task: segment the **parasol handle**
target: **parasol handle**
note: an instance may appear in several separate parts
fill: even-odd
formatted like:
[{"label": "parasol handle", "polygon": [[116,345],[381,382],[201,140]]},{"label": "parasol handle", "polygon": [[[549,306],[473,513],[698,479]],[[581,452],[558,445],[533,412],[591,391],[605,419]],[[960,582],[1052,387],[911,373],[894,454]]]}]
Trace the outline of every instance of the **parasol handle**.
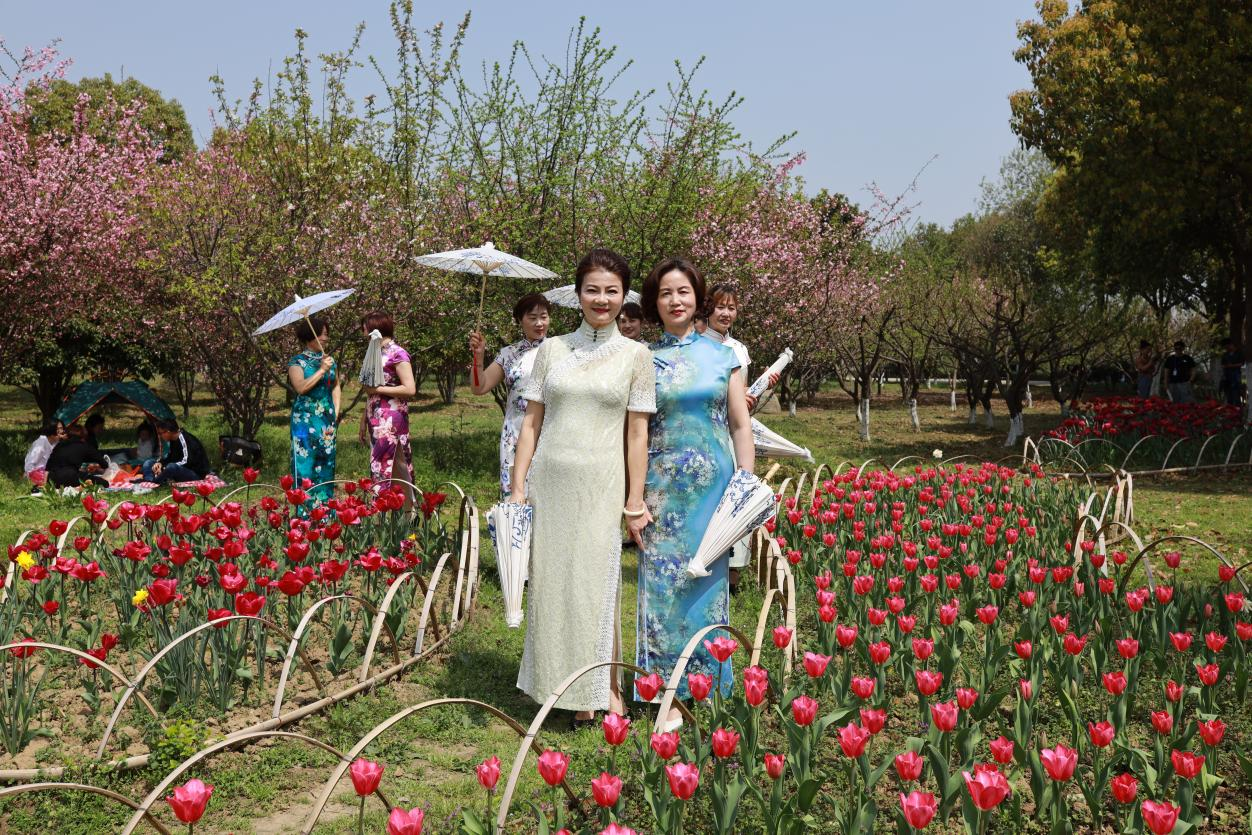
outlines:
[{"label": "parasol handle", "polygon": [[[482,330],[482,320],[485,298],[485,291],[488,273],[499,267],[502,262],[482,262],[476,261],[475,263],[482,272],[482,278],[480,288],[480,298],[475,326],[475,330],[481,332]],[[475,387],[479,386],[478,368],[471,357],[472,382]]]}]

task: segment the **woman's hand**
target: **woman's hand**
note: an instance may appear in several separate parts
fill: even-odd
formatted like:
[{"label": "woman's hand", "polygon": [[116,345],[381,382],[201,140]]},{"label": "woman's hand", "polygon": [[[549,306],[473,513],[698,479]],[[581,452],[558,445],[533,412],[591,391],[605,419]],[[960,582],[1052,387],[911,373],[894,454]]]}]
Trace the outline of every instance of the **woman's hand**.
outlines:
[{"label": "woman's hand", "polygon": [[481,332],[475,331],[470,334],[469,345],[472,353],[476,356],[481,357],[485,352],[486,345],[485,340]]},{"label": "woman's hand", "polygon": [[757,397],[749,393],[750,394],[746,394],[746,398],[747,406],[750,413],[755,410],[758,401]]},{"label": "woman's hand", "polygon": [[328,354],[324,354],[320,362],[320,370],[324,373],[329,373],[334,364],[334,358]]},{"label": "woman's hand", "polygon": [[[642,535],[647,526],[654,521],[646,505],[642,506],[642,514],[637,516],[627,516],[627,526],[630,537],[635,542],[638,547],[643,548]],[[633,512],[639,510],[638,508],[627,508]]]},{"label": "woman's hand", "polygon": [[377,394],[379,387],[373,386],[368,386],[362,385],[361,388],[364,393],[368,396],[373,396]]},{"label": "woman's hand", "polygon": [[509,503],[518,504],[524,504],[527,502],[523,492],[517,489],[513,489],[510,494]]},{"label": "woman's hand", "polygon": [[369,440],[366,422],[362,421],[359,426],[358,439],[364,445],[369,445]]}]

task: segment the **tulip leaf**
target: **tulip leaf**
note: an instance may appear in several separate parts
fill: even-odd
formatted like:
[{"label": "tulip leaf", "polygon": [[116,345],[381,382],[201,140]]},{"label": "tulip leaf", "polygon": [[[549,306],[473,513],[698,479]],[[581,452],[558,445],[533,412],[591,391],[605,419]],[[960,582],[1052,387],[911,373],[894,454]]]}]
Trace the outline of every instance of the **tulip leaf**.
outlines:
[{"label": "tulip leaf", "polygon": [[979,723],[995,712],[1003,701],[1013,690],[1016,685],[1010,684],[998,690],[982,694],[970,712],[973,719]]},{"label": "tulip leaf", "polygon": [[811,806],[822,784],[816,780],[810,779],[801,784],[797,792],[797,802],[798,808],[802,811],[807,811]]}]

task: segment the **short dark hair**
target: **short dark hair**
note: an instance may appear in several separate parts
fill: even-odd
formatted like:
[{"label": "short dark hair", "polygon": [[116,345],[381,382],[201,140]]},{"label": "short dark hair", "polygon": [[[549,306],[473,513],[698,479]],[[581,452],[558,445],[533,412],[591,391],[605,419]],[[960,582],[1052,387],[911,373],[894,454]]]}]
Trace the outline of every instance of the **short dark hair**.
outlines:
[{"label": "short dark hair", "polygon": [[177,432],[181,430],[176,419],[158,419],[155,425],[157,430],[168,432]]},{"label": "short dark hair", "polygon": [[296,336],[301,343],[308,343],[321,336],[322,333],[327,331],[327,326],[325,321],[321,317],[313,316],[299,321],[296,326]]},{"label": "short dark hair", "polygon": [[537,308],[541,308],[546,312],[551,312],[552,304],[542,293],[529,293],[520,298],[513,307],[513,317],[515,322],[520,324],[524,317]]},{"label": "short dark hair", "polygon": [[1139,348],[1150,348],[1150,343],[1145,339],[1141,339],[1139,343]]},{"label": "short dark hair", "polygon": [[85,425],[89,431],[97,426],[102,426],[105,424],[105,420],[104,416],[98,413],[94,413],[87,418]]},{"label": "short dark hair", "polygon": [[363,330],[367,333],[376,329],[383,337],[390,338],[394,338],[394,319],[390,314],[380,311],[374,311],[362,317],[361,323]]},{"label": "short dark hair", "polygon": [[1185,342],[1180,339],[1173,342],[1173,347],[1177,349],[1180,348],[1185,348]]},{"label": "short dark hair", "polygon": [[658,299],[661,280],[664,276],[673,271],[681,272],[688,278],[696,298],[695,303],[696,315],[702,317],[705,302],[706,288],[704,278],[693,264],[683,258],[670,258],[658,263],[645,278],[641,292],[641,307],[646,319],[654,323],[661,323],[658,307]]},{"label": "short dark hair", "polygon": [[53,420],[46,423],[41,427],[40,434],[43,436],[48,437],[55,436],[58,431],[58,426],[63,426],[63,422],[59,420]]},{"label": "short dark hair", "polygon": [[574,284],[576,293],[580,293],[584,277],[593,271],[602,270],[615,275],[620,279],[624,295],[629,290],[631,279],[631,270],[627,261],[619,254],[611,250],[603,248],[597,248],[591,250],[581,259],[576,267]]},{"label": "short dark hair", "polygon": [[151,433],[154,433],[154,427],[149,421],[145,420],[138,424],[135,431],[137,435],[145,430]]},{"label": "short dark hair", "polygon": [[624,303],[619,313],[619,317],[624,316],[631,319],[643,320],[643,310],[639,303],[631,301]]}]

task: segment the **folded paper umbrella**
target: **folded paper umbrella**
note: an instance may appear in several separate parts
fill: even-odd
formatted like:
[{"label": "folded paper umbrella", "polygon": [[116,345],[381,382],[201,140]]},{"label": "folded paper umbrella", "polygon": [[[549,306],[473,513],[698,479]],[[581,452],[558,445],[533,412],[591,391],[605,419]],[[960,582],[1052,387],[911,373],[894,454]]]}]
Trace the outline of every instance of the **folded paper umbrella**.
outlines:
[{"label": "folded paper umbrella", "polygon": [[[354,287],[323,292],[307,297],[295,296],[295,301],[277,313],[255,330],[252,335],[255,336],[291,325],[303,319],[307,322],[310,316],[334,305],[345,299],[354,292]],[[320,348],[325,352],[319,338],[314,334]]]},{"label": "folded paper umbrella", "polygon": [[[532,279],[550,279],[558,277],[555,273],[545,268],[497,249],[489,240],[480,247],[441,252],[417,257],[413,260],[422,265],[450,271],[481,274],[480,300],[475,326],[476,331],[480,332],[487,276],[492,275],[515,278]],[[477,372],[475,368],[473,383],[478,384]]]},{"label": "folded paper umbrella", "polygon": [[379,330],[374,330],[369,333],[370,341],[365,354],[362,367],[359,376],[359,381],[362,386],[375,387],[383,385],[384,381],[384,365],[382,355],[382,336]]},{"label": "folded paper umbrella", "polygon": [[723,494],[700,543],[686,570],[690,578],[709,576],[709,568],[717,559],[726,555],[734,544],[762,525],[776,514],[776,500],[773,490],[759,478],[748,471],[740,469],[736,471]]},{"label": "folded paper umbrella", "polygon": [[756,379],[748,389],[748,393],[754,397],[760,398],[769,388],[769,377],[774,374],[781,374],[793,359],[793,351],[789,348],[785,348],[772,365]]},{"label": "folded paper umbrella", "polygon": [[758,456],[772,458],[801,458],[810,462],[814,460],[810,451],[786,439],[769,428],[753,417],[751,423],[755,451]]},{"label": "folded paper umbrella", "polygon": [[[576,309],[580,307],[575,285],[570,284],[548,290],[543,293],[544,297],[557,306],[572,309]],[[626,302],[639,303],[641,298],[638,292],[632,290],[627,292]]]},{"label": "folded paper umbrella", "polygon": [[531,543],[532,505],[509,502],[501,502],[492,506],[487,514],[488,529],[496,548],[498,570],[504,603],[506,625],[511,628],[519,628],[524,618],[522,604],[524,587],[527,577]]}]

